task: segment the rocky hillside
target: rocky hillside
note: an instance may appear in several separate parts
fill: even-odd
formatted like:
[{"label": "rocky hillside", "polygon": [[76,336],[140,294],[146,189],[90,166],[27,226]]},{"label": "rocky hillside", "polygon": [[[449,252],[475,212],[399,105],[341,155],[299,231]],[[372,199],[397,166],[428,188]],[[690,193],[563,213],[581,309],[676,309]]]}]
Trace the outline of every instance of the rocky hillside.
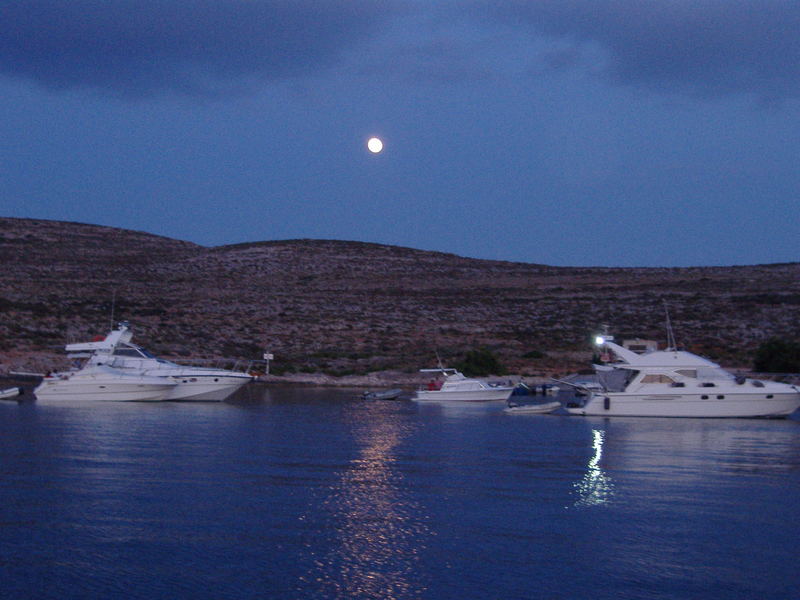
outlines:
[{"label": "rocky hillside", "polygon": [[159,354],[187,358],[235,357],[259,358],[266,348],[275,355],[277,372],[320,372],[336,375],[392,370],[415,372],[419,367],[435,366],[435,352],[450,361],[477,347],[489,347],[512,372],[531,376],[564,373],[586,365],[591,357],[590,336],[604,324],[619,337],[665,338],[663,301],[667,301],[679,344],[729,366],[749,367],[756,347],[771,336],[800,341],[800,263],[715,268],[568,268],[464,258],[453,255],[358,242],[310,240],[275,241],[210,248],[135,231],[64,222],[0,218],[0,370],[44,370],[63,365],[63,344],[107,333],[112,319],[131,321],[136,341]]}]

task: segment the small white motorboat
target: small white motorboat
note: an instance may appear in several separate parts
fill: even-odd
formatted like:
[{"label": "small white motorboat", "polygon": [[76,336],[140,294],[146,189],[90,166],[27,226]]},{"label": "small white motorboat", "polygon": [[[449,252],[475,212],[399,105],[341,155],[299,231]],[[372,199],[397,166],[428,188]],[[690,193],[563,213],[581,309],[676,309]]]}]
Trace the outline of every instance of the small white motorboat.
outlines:
[{"label": "small white motorboat", "polygon": [[398,388],[379,391],[367,391],[362,394],[361,398],[365,400],[396,400],[403,394],[403,390]]},{"label": "small white motorboat", "polygon": [[0,390],[0,399],[15,399],[19,396],[23,394],[23,388],[19,387],[14,387]]},{"label": "small white motorboat", "polygon": [[505,412],[509,414],[548,414],[553,412],[561,407],[561,403],[557,401],[552,401],[552,402],[521,404],[513,404],[504,409]]},{"label": "small white motorboat", "polygon": [[425,388],[417,390],[412,399],[419,402],[470,402],[507,401],[514,390],[514,386],[497,385],[466,377],[456,369],[440,367],[436,369],[421,369],[420,372],[435,373],[440,374],[441,379],[431,381]]}]

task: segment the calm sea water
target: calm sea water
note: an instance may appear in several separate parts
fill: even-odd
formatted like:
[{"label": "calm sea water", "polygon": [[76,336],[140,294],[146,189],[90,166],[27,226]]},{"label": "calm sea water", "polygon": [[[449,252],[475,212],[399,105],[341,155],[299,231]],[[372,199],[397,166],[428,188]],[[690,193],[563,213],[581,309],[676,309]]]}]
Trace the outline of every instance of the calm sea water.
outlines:
[{"label": "calm sea water", "polygon": [[354,390],[278,389],[254,386],[243,389],[232,402],[216,404],[114,404],[62,407],[0,402],[0,595],[4,598],[358,598],[404,599],[487,598],[786,599],[800,596],[797,560],[800,539],[800,421],[603,418],[503,414],[501,405],[464,407],[420,406],[407,402],[361,402]]}]

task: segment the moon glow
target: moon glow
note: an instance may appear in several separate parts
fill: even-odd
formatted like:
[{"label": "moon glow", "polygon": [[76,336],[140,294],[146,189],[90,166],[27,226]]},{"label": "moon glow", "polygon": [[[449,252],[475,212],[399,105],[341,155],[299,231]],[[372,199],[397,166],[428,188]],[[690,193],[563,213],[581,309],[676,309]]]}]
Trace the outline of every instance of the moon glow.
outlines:
[{"label": "moon glow", "polygon": [[373,137],[368,140],[367,145],[369,151],[375,154],[380,153],[383,148],[383,143],[378,137]]}]

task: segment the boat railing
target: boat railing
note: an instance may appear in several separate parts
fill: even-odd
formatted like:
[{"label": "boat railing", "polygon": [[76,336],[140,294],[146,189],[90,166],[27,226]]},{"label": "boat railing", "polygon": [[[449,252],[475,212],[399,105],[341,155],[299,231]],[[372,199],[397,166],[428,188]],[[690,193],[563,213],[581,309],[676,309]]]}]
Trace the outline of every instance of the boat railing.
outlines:
[{"label": "boat railing", "polygon": [[486,385],[490,387],[497,388],[513,388],[515,385],[513,381],[509,380],[504,381],[500,381],[494,380],[496,381],[486,381]]},{"label": "boat railing", "polygon": [[[264,373],[266,368],[266,360],[261,360],[234,358],[170,358],[169,362],[179,365],[184,366],[220,369],[244,373],[254,373],[252,372]],[[162,368],[169,368],[171,364],[165,363]]]},{"label": "boat railing", "polygon": [[740,373],[750,379],[772,381],[794,385],[800,385],[800,373],[775,373],[753,372]]}]

